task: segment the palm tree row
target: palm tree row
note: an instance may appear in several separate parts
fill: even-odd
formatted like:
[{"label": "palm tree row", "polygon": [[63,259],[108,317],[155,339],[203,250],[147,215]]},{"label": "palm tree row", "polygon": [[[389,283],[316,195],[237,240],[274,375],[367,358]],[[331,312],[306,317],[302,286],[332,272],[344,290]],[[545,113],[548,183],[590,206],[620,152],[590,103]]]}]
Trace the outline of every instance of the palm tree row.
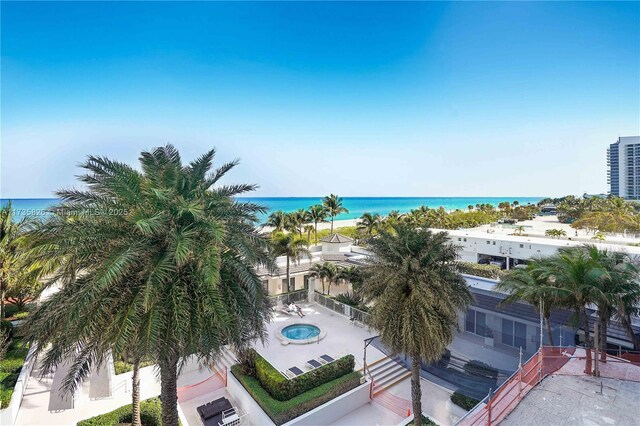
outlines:
[{"label": "palm tree row", "polygon": [[56,195],[63,201],[53,214],[30,231],[31,253],[49,266],[47,287],[55,283],[61,288],[34,310],[24,326],[25,337],[42,357],[43,373],[51,371],[63,362],[72,362],[64,387],[73,390],[93,367],[103,365],[110,352],[127,355],[134,363],[133,424],[140,425],[138,368],[140,359],[152,360],[158,367],[161,384],[162,424],[178,425],[176,380],[179,370],[189,357],[195,357],[205,364],[213,361],[227,343],[243,349],[251,342],[265,337],[265,324],[271,316],[271,305],[255,269],[258,264],[273,268],[268,242],[256,232],[258,216],[266,210],[257,204],[238,201],[236,197],[254,189],[254,185],[220,185],[219,180],[237,165],[235,161],[213,169],[214,150],[185,165],[174,146],[168,145],[140,154],[140,170],[107,158],[90,156],[82,166],[86,173],[80,179],[86,190],[65,189]]},{"label": "palm tree row", "polygon": [[285,231],[296,233],[302,238],[303,232],[307,233],[307,240],[309,240],[310,234],[313,230],[315,237],[315,244],[318,244],[318,224],[327,221],[328,216],[331,220],[331,234],[333,234],[334,217],[342,213],[348,213],[348,210],[344,207],[342,198],[336,195],[332,194],[323,198],[322,204],[313,205],[306,210],[302,209],[287,213],[281,210],[272,212],[265,221],[264,225],[273,228],[273,233],[280,233]]},{"label": "palm tree row", "polygon": [[340,282],[349,283],[353,283],[355,291],[361,281],[361,276],[358,267],[354,266],[346,267],[338,266],[331,262],[315,263],[310,269],[310,277],[318,278],[321,280],[322,288],[322,294],[325,294],[325,284],[327,284],[327,294],[330,295],[331,284],[339,284]]},{"label": "palm tree row", "polygon": [[[514,269],[498,284],[497,289],[511,293],[504,303],[523,300],[543,309],[542,314],[546,322],[547,333],[550,344],[555,345],[550,323],[550,317],[553,310],[564,308],[574,311],[584,330],[586,347],[591,347],[591,330],[588,309],[590,305],[597,307],[602,359],[606,359],[607,339],[607,327],[612,319],[618,320],[625,328],[635,347],[640,343],[631,328],[631,319],[640,313],[640,270],[637,263],[625,253],[603,250],[591,245],[586,245],[581,247],[561,248],[556,255],[531,261],[525,269]],[[586,373],[591,371],[591,351],[587,351]]]}]

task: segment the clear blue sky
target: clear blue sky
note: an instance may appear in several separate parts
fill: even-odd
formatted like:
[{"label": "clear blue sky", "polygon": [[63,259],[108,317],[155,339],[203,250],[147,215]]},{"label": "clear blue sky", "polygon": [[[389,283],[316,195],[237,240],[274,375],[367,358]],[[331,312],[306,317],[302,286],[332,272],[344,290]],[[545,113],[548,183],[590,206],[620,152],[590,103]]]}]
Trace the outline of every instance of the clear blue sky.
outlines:
[{"label": "clear blue sky", "polygon": [[171,141],[189,158],[215,146],[222,161],[240,156],[242,163],[229,181],[259,183],[258,196],[314,196],[333,192],[345,196],[476,196],[509,195],[529,196],[606,191],[606,146],[620,135],[640,135],[640,3],[211,3],[10,3],[2,1],[1,197],[47,197],[57,188],[73,185],[78,163],[88,154],[99,154],[134,163],[141,150]]}]

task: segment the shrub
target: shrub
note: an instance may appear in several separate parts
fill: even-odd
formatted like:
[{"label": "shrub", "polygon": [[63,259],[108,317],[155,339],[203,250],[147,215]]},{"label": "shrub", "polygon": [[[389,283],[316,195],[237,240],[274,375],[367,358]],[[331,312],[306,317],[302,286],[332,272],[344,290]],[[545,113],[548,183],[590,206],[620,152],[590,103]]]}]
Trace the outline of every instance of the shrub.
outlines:
[{"label": "shrub", "polygon": [[19,309],[16,305],[12,304],[5,304],[5,318],[7,318],[11,317],[17,313],[18,311],[19,313]]},{"label": "shrub", "polygon": [[353,389],[360,385],[360,373],[356,372],[352,372],[342,376],[302,393],[297,396],[286,401],[280,401],[272,397],[262,386],[259,380],[253,377],[242,374],[242,367],[239,365],[233,365],[231,369],[232,374],[236,377],[247,391],[262,408],[273,421],[277,425],[281,425],[329,401],[340,395]]},{"label": "shrub", "polygon": [[[130,404],[104,414],[100,415],[78,422],[77,426],[116,426],[122,423],[131,423],[132,417],[132,405]],[[141,421],[144,426],[162,426],[161,413],[161,403],[159,398],[152,398],[141,402]]]},{"label": "shrub", "polygon": [[492,279],[499,279],[506,273],[500,267],[496,265],[484,264],[479,264],[471,262],[467,262],[459,261],[457,264],[457,268],[460,273],[481,277]]},{"label": "shrub", "polygon": [[473,398],[467,396],[457,391],[450,396],[451,401],[460,407],[468,411],[475,407],[480,401]]},{"label": "shrub", "polygon": [[0,331],[2,331],[4,335],[8,336],[9,340],[13,337],[14,327],[12,323],[10,321],[6,320],[0,320]]},{"label": "shrub", "polygon": [[[133,370],[133,364],[121,360],[117,360],[119,361],[114,361],[114,370],[116,375],[117,375],[129,372]],[[140,361],[140,368],[143,368],[155,364],[151,361]]]},{"label": "shrub", "polygon": [[354,371],[355,361],[353,355],[347,355],[335,361],[308,372],[292,379],[288,379],[284,376],[253,349],[249,349],[253,354],[255,362],[256,377],[273,398],[281,401],[285,401],[293,398],[311,389],[338,378]]},{"label": "shrub", "polygon": [[497,379],[499,372],[497,369],[485,363],[478,360],[471,360],[464,365],[464,370],[469,374],[479,376],[487,377],[493,379]]},{"label": "shrub", "polygon": [[[422,425],[429,426],[437,426],[437,424],[430,419],[422,415]],[[412,425],[414,424],[414,420],[410,420],[412,421],[407,425]]]},{"label": "shrub", "polygon": [[19,312],[14,315],[14,318],[17,319],[22,319],[26,318],[29,314],[29,312],[25,311],[23,312]]},{"label": "shrub", "polygon": [[14,388],[25,360],[26,355],[28,351],[28,345],[22,343],[20,339],[16,339],[14,338],[10,345],[5,357],[0,362],[0,408],[4,409],[9,405]]}]

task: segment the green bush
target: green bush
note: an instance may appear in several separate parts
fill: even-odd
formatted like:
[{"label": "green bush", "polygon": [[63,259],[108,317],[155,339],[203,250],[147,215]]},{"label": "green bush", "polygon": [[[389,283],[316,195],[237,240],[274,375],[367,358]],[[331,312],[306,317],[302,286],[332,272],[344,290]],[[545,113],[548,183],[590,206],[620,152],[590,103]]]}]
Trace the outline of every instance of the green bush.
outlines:
[{"label": "green bush", "polygon": [[468,411],[475,407],[480,401],[473,398],[467,396],[457,391],[450,396],[451,401],[460,407]]},{"label": "green bush", "polygon": [[501,269],[500,266],[487,264],[479,264],[471,262],[466,262],[460,261],[456,264],[459,272],[465,274],[481,277],[492,279],[499,279],[504,276],[506,272]]},{"label": "green bush", "polygon": [[477,360],[471,360],[464,365],[464,370],[469,374],[479,376],[487,377],[493,379],[497,379],[499,372],[497,369],[487,364]]},{"label": "green bush", "polygon": [[27,317],[28,317],[29,313],[30,312],[24,311],[23,312],[19,312],[14,315],[14,318],[19,319],[23,319]]},{"label": "green bush", "polygon": [[[130,404],[104,414],[100,415],[78,422],[77,426],[116,426],[123,423],[131,423],[132,417],[132,405]],[[141,421],[144,426],[162,426],[161,411],[161,404],[159,398],[152,398],[141,402]]]},{"label": "green bush", "polygon": [[28,345],[22,343],[20,339],[14,338],[11,343],[4,359],[0,360],[0,408],[4,409],[8,406],[16,383],[28,352]]},{"label": "green bush", "polygon": [[[438,426],[437,424],[430,419],[422,415],[422,425],[429,426]],[[414,424],[414,420],[413,420],[407,425],[412,425]]]},{"label": "green bush", "polygon": [[10,321],[6,320],[0,320],[0,331],[1,331],[11,339],[13,337],[14,327],[12,323]]},{"label": "green bush", "polygon": [[308,372],[292,379],[288,379],[284,376],[261,356],[255,350],[251,350],[255,359],[256,377],[273,398],[282,401],[289,400],[311,389],[354,371],[355,361],[353,355],[347,355],[335,361]]},{"label": "green bush", "polygon": [[13,304],[5,304],[5,318],[7,318],[11,317],[17,313],[18,311],[19,313],[19,308]]},{"label": "green bush", "polygon": [[241,365],[234,365],[231,369],[232,374],[236,377],[247,391],[262,408],[276,425],[281,425],[331,400],[336,397],[357,387],[360,385],[360,373],[356,372],[352,372],[316,387],[286,401],[280,401],[272,397],[262,386],[259,380],[251,376],[243,375]]},{"label": "green bush", "polygon": [[[125,361],[114,361],[114,370],[116,375],[117,375],[129,372],[133,370],[133,364]],[[155,364],[151,361],[144,361],[140,362],[140,368],[142,368]]]}]

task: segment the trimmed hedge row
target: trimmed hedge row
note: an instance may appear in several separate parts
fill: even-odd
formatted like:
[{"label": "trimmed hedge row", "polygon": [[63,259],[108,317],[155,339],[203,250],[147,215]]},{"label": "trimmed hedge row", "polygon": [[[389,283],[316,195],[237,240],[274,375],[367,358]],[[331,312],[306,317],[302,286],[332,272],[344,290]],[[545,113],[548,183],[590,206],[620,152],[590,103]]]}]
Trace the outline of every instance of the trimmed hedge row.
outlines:
[{"label": "trimmed hedge row", "polygon": [[501,269],[500,266],[488,264],[479,264],[471,262],[458,261],[456,264],[459,272],[465,274],[481,277],[492,279],[499,279],[504,276],[506,272]]},{"label": "trimmed hedge row", "polygon": [[[76,426],[116,426],[123,423],[131,423],[132,417],[132,405],[130,404],[107,413],[100,415],[78,422]],[[160,399],[156,397],[141,402],[141,421],[144,426],[162,426],[162,421],[161,417],[162,412]]]},{"label": "trimmed hedge row", "polygon": [[493,379],[497,379],[499,372],[497,369],[481,361],[477,360],[471,360],[464,365],[463,369],[469,374],[478,376],[487,377]]},{"label": "trimmed hedge row", "polygon": [[25,361],[29,348],[28,344],[22,342],[21,338],[13,338],[6,353],[4,358],[0,360],[0,408],[3,409],[8,407],[18,378]]},{"label": "trimmed hedge row", "polygon": [[280,401],[272,397],[263,387],[259,379],[243,374],[241,365],[233,365],[231,369],[232,374],[236,377],[247,391],[260,406],[276,425],[281,425],[335,398],[340,395],[360,386],[360,372],[351,372],[347,374],[302,393],[297,396],[286,401]]},{"label": "trimmed hedge row", "polygon": [[475,407],[480,401],[473,398],[467,396],[457,391],[452,394],[450,398],[453,403],[464,409],[468,411]]},{"label": "trimmed hedge row", "polygon": [[311,389],[350,373],[354,371],[355,363],[354,356],[350,354],[292,379],[288,379],[284,376],[261,356],[255,350],[251,350],[255,361],[256,377],[266,391],[274,398],[281,401],[287,401]]}]

